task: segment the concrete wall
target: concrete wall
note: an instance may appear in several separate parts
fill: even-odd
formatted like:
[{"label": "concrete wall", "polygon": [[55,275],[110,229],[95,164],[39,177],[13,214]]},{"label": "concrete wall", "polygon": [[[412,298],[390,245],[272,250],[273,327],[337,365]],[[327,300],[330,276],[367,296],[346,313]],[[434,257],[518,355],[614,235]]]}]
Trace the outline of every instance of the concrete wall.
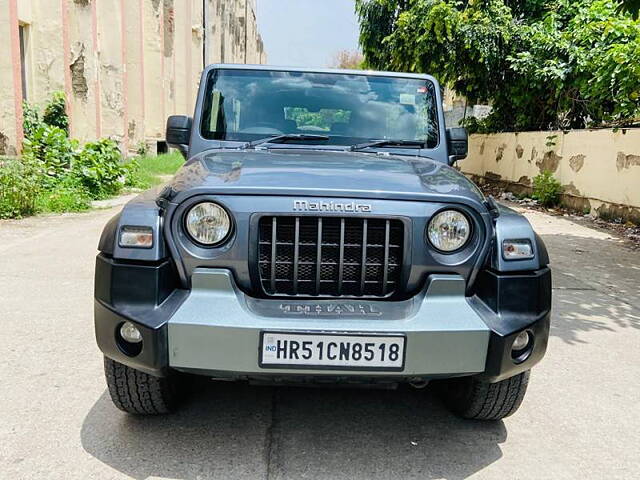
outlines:
[{"label": "concrete wall", "polygon": [[471,136],[468,158],[458,163],[462,171],[481,181],[487,180],[499,183],[516,193],[531,192],[532,179],[542,171],[549,170],[563,186],[562,204],[583,211],[589,211],[604,218],[620,218],[640,222],[640,129],[615,130],[576,130],[568,132],[529,132]]},{"label": "concrete wall", "polygon": [[[199,76],[204,64],[219,62],[240,63],[266,63],[266,57],[257,26],[254,0],[0,0],[0,41],[8,47],[8,54],[0,57],[0,154],[16,154],[21,143],[22,108],[21,67],[26,67],[27,88],[25,96],[29,102],[41,106],[50,98],[52,91],[66,91],[72,136],[84,142],[106,136],[117,139],[124,150],[133,151],[144,141],[155,149],[156,141],[163,139],[166,116],[173,114],[192,114]],[[26,37],[25,62],[21,63],[18,25],[25,26]]]}]

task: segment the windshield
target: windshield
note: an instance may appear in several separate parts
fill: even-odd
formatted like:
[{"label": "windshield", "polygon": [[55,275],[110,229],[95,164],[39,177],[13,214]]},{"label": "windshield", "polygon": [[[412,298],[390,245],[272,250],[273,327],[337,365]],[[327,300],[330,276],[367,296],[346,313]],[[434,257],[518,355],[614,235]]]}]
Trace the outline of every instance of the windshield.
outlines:
[{"label": "windshield", "polygon": [[[438,126],[434,84],[428,80],[353,74],[222,69],[212,71],[207,82],[201,130],[202,136],[208,139],[238,141],[253,141],[269,136],[288,134],[312,134],[329,136],[321,144],[350,145],[377,140],[422,141],[428,149],[438,145]],[[307,140],[302,143],[318,143]]]}]

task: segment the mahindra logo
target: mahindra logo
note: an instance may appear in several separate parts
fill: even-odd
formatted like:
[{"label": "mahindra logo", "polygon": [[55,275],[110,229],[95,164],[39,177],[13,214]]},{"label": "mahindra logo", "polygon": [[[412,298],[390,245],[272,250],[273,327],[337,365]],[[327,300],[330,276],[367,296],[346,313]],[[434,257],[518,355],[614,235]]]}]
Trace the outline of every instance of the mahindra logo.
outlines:
[{"label": "mahindra logo", "polygon": [[357,213],[372,212],[372,205],[354,202],[348,202],[320,201],[294,200],[293,207],[294,211],[329,212],[352,212]]}]

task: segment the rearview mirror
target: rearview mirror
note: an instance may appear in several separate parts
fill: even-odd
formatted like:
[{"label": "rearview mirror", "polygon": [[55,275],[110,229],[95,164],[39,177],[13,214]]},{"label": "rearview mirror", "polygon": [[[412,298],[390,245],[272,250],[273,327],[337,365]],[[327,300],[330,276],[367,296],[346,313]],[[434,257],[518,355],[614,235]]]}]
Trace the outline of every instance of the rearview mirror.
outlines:
[{"label": "rearview mirror", "polygon": [[168,117],[166,127],[166,142],[170,147],[178,149],[186,159],[190,140],[192,122],[192,118],[184,115],[173,115]]},{"label": "rearview mirror", "polygon": [[446,130],[449,165],[453,165],[457,161],[466,158],[468,151],[468,134],[465,128],[459,127],[455,128],[450,128]]}]

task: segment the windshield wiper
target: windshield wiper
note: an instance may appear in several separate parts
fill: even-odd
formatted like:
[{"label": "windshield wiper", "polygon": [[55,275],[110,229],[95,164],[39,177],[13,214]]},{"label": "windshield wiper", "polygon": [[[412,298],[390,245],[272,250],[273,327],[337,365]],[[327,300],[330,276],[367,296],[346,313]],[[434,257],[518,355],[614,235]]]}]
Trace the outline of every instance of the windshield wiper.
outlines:
[{"label": "windshield wiper", "polygon": [[254,148],[257,146],[267,143],[276,143],[285,141],[290,140],[313,141],[328,140],[329,136],[325,135],[307,134],[281,134],[252,141],[245,144],[244,148]]},{"label": "windshield wiper", "polygon": [[416,140],[376,140],[374,141],[353,145],[350,147],[350,151],[357,151],[362,150],[367,148],[378,147],[396,147],[411,146],[424,147],[425,143],[424,141]]}]

